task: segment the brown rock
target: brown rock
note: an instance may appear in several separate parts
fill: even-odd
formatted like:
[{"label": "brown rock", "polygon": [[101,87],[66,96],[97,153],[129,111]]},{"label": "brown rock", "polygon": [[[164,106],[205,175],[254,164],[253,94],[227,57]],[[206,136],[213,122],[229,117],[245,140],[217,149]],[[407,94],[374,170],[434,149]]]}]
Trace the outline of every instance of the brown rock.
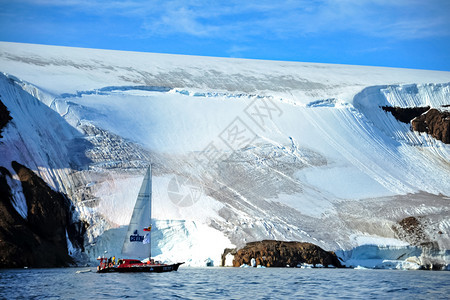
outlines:
[{"label": "brown rock", "polygon": [[62,194],[54,191],[40,178],[30,170],[16,162],[12,162],[13,167],[20,179],[26,200],[28,211],[27,219],[22,218],[13,207],[11,193],[6,178],[11,176],[8,170],[0,167],[0,267],[6,268],[25,267],[53,267],[68,266],[74,262],[68,254],[66,231],[75,226],[71,223],[71,205],[68,199]]},{"label": "brown rock", "polygon": [[[425,107],[418,107],[406,108],[383,106],[382,109],[387,112],[389,112],[399,121],[406,123],[411,123],[412,130],[429,134],[436,139],[440,140],[446,144],[450,144],[450,112],[446,111],[441,111],[435,108]],[[444,105],[443,107],[448,107],[448,105]]]},{"label": "brown rock", "polygon": [[450,112],[444,111],[440,111],[436,109],[431,109],[423,114],[413,119],[411,123],[413,130],[420,132],[424,132],[429,134],[433,137],[447,144],[450,144]]},{"label": "brown rock", "polygon": [[421,107],[403,108],[399,107],[383,106],[382,109],[387,112],[389,112],[399,121],[405,123],[410,123],[410,121],[419,116],[430,109],[430,107],[429,106],[425,107]]},{"label": "brown rock", "polygon": [[0,101],[0,138],[2,138],[1,131],[2,133],[2,130],[11,119],[12,121],[12,117],[10,115],[9,111],[8,111],[6,106],[3,104],[1,100]]},{"label": "brown rock", "polygon": [[238,267],[245,263],[249,265],[252,258],[256,260],[257,264],[268,267],[286,267],[287,265],[294,267],[302,263],[315,264],[321,264],[326,267],[330,265],[337,267],[342,267],[336,255],[332,252],[325,251],[316,245],[310,243],[277,241],[273,240],[262,240],[264,241],[247,243],[245,247],[236,251],[233,262],[233,267]]},{"label": "brown rock", "polygon": [[426,234],[426,226],[424,221],[422,217],[409,216],[401,220],[396,224],[392,226],[397,238],[407,242],[412,245],[425,247],[431,249],[439,249],[439,248],[436,242]]}]

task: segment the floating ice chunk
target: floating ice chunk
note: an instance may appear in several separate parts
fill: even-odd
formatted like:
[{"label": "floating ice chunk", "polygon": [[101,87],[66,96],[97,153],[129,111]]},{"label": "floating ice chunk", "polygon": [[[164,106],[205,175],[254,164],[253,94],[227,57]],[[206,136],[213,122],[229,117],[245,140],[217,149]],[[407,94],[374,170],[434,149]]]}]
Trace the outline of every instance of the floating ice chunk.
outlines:
[{"label": "floating ice chunk", "polygon": [[416,270],[420,269],[420,265],[415,262],[408,261],[392,260],[383,260],[383,262],[382,263],[375,266],[376,269],[389,269],[408,270]]},{"label": "floating ice chunk", "polygon": [[208,267],[212,267],[214,266],[214,262],[211,258],[207,258],[206,260],[205,258],[205,265]]}]

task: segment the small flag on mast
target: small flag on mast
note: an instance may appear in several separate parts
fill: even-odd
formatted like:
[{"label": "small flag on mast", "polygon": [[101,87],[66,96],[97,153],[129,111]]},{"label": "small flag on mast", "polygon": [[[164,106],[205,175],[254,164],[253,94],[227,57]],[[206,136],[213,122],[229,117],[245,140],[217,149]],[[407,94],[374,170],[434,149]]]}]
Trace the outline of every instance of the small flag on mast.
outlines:
[{"label": "small flag on mast", "polygon": [[151,235],[150,237],[150,233],[146,233],[146,234],[143,240],[143,244],[150,244],[151,240],[150,239]]},{"label": "small flag on mast", "polygon": [[143,229],[143,231],[151,231],[152,225],[148,226],[148,227]]}]

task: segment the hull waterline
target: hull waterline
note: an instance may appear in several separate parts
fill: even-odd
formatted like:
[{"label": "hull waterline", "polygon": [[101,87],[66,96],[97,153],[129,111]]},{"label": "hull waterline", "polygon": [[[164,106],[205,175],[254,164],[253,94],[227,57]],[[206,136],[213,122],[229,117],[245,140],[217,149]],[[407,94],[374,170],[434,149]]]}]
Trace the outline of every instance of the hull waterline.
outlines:
[{"label": "hull waterline", "polygon": [[140,272],[161,273],[166,272],[177,271],[179,267],[179,266],[184,263],[175,263],[177,264],[163,265],[148,265],[132,266],[128,266],[124,267],[118,266],[108,267],[100,269],[97,270],[97,273],[105,273],[116,272],[123,273]]}]

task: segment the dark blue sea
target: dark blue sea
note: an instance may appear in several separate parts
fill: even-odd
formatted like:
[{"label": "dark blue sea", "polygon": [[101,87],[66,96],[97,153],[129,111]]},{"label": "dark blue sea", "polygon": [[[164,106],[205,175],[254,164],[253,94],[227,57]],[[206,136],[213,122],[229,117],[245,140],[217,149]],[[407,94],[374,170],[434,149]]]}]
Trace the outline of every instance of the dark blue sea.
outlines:
[{"label": "dark blue sea", "polygon": [[327,299],[450,299],[450,271],[412,271],[378,270],[269,268],[264,269],[248,268],[201,268],[181,267],[178,272],[155,274],[136,273],[132,274],[119,273],[97,274],[94,268],[30,269],[18,269],[0,270],[0,299],[119,299],[123,298],[146,299],[298,299],[306,298]]}]

